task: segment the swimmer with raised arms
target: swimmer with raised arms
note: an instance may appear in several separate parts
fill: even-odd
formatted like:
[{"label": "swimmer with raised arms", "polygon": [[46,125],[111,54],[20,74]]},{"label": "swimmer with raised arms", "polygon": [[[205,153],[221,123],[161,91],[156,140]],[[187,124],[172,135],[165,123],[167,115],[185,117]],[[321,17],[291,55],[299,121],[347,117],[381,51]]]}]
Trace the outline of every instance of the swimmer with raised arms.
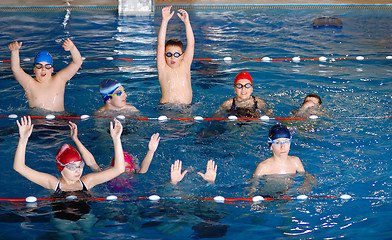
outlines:
[{"label": "swimmer with raised arms", "polygon": [[169,21],[175,13],[170,11],[172,6],[167,6],[162,9],[162,21],[158,36],[157,55],[157,64],[158,76],[162,94],[160,101],[160,104],[164,104],[187,105],[191,104],[192,100],[191,73],[191,65],[193,60],[195,43],[193,31],[190,22],[188,13],[184,9],[179,9],[177,15],[185,24],[187,43],[186,50],[184,51],[183,43],[179,40],[175,39],[170,39],[165,44],[167,26]]},{"label": "swimmer with raised arms", "polygon": [[61,175],[60,179],[52,175],[34,170],[25,165],[25,156],[28,139],[31,135],[33,128],[30,117],[22,117],[20,122],[17,121],[20,136],[14,160],[14,170],[31,181],[45,188],[53,190],[58,193],[63,193],[79,191],[87,191],[97,185],[108,181],[118,176],[125,171],[123,150],[121,141],[122,127],[121,123],[116,119],[114,119],[114,124],[110,121],[110,133],[114,144],[115,162],[113,167],[100,172],[95,172],[82,176],[84,163],[78,151],[68,144],[65,144],[57,151],[56,158],[57,167]]},{"label": "swimmer with raised arms", "polygon": [[51,111],[59,112],[64,111],[64,101],[65,85],[77,72],[81,66],[83,61],[79,51],[71,40],[68,37],[63,44],[64,51],[70,51],[72,58],[72,62],[65,68],[61,70],[56,74],[52,75],[54,71],[53,60],[50,54],[45,51],[41,51],[35,56],[34,63],[34,68],[35,78],[32,77],[23,70],[20,65],[20,60],[19,51],[22,46],[22,42],[15,41],[8,45],[11,52],[11,68],[15,78],[24,89],[29,103],[30,108],[39,108]]}]

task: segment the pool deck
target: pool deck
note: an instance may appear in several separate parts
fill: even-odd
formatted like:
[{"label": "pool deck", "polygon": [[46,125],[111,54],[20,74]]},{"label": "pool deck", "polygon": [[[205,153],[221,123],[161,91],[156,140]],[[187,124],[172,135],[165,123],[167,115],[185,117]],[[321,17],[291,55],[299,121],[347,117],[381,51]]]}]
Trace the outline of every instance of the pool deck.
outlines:
[{"label": "pool deck", "polygon": [[[391,5],[392,7],[392,0],[322,0],[324,1],[316,0],[283,0],[279,1],[273,0],[249,0],[245,1],[235,0],[155,0],[155,5],[159,6],[166,5],[183,5],[199,7],[208,6],[225,6],[229,7],[250,6],[248,7],[257,6],[262,6],[264,5],[274,7],[284,7],[308,5],[316,7],[318,6],[333,5],[337,7],[347,7],[347,5],[353,7],[380,7]],[[119,0],[0,0],[0,7],[4,8],[11,7],[9,8],[26,7],[60,7],[69,6],[80,7],[84,6],[111,7],[117,6]]]}]

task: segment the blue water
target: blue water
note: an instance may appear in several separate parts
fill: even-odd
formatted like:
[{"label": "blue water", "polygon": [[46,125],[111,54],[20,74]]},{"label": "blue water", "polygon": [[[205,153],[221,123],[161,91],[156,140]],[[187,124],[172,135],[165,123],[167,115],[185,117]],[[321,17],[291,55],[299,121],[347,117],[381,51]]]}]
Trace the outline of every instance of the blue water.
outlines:
[{"label": "blue water", "polygon": [[[263,178],[255,182],[249,181],[257,164],[272,155],[265,140],[268,130],[277,120],[244,122],[206,121],[201,122],[172,120],[164,122],[129,119],[123,121],[124,131],[122,138],[124,149],[141,161],[146,153],[149,136],[158,131],[162,139],[147,174],[132,177],[120,176],[127,185],[115,189],[108,183],[91,189],[95,197],[105,197],[113,194],[127,199],[114,202],[90,201],[91,211],[77,222],[55,219],[50,201],[39,201],[37,207],[27,207],[24,202],[0,202],[0,227],[3,239],[90,239],[177,239],[190,238],[257,239],[261,237],[277,239],[364,238],[389,239],[392,232],[388,224],[392,219],[391,202],[391,118],[384,117],[391,114],[391,60],[375,59],[360,61],[354,60],[283,62],[263,62],[244,60],[240,58],[291,58],[297,56],[304,58],[332,58],[362,56],[376,58],[392,55],[391,15],[389,10],[313,9],[202,10],[192,8],[189,13],[196,40],[195,58],[212,58],[221,60],[210,62],[194,61],[192,67],[193,105],[185,112],[168,112],[157,109],[160,93],[155,62],[156,39],[161,19],[159,8],[153,16],[120,17],[113,11],[73,11],[1,12],[0,27],[1,60],[9,60],[10,54],[7,45],[14,40],[22,41],[21,58],[33,58],[38,50],[48,50],[55,58],[55,69],[63,69],[70,61],[70,56],[60,45],[69,36],[85,58],[104,58],[108,57],[144,59],[135,61],[85,60],[80,71],[66,86],[65,109],[75,116],[90,115],[103,104],[98,87],[101,80],[108,78],[116,79],[123,84],[128,94],[128,103],[138,107],[141,116],[154,118],[164,114],[170,117],[212,116],[223,101],[234,95],[232,84],[234,77],[239,71],[246,70],[252,74],[254,81],[254,95],[263,98],[273,110],[276,117],[291,117],[290,112],[298,108],[307,94],[316,93],[322,97],[325,114],[316,120],[282,120],[294,134],[290,154],[301,158],[306,171],[316,179],[312,185],[306,185],[306,175]],[[49,197],[51,192],[26,180],[12,169],[13,159],[18,139],[17,127],[14,119],[0,117],[0,146],[2,167],[0,171],[0,198],[24,199],[28,196]],[[34,131],[29,141],[26,157],[28,166],[40,171],[59,176],[54,160],[55,153],[63,143],[71,143],[67,121],[34,119]],[[108,131],[109,119],[91,118],[84,121],[77,121],[80,139],[93,154],[101,168],[108,165],[114,152]],[[0,86],[1,115],[44,115],[48,113],[30,110],[23,90],[13,78],[9,63],[0,63]],[[302,194],[313,196],[338,196],[349,193],[353,198],[347,201],[339,199],[275,200],[255,204],[240,201],[229,204],[194,199],[219,196],[230,198],[252,197],[256,195],[294,197]],[[205,170],[206,161],[213,158],[219,166],[216,185],[206,185],[196,173]],[[312,19],[323,16],[340,17],[343,21],[343,29],[329,28],[313,29]],[[189,170],[183,181],[174,187],[170,185],[170,165],[177,159],[183,160],[183,168]],[[168,38],[179,38],[185,42],[183,24],[177,17],[169,22]],[[158,202],[135,198],[156,194],[164,198]],[[25,71],[32,74],[31,62],[21,62]],[[223,57],[233,57],[231,62],[222,61]],[[192,197],[191,201],[175,197]],[[85,167],[85,173],[92,172]]]}]

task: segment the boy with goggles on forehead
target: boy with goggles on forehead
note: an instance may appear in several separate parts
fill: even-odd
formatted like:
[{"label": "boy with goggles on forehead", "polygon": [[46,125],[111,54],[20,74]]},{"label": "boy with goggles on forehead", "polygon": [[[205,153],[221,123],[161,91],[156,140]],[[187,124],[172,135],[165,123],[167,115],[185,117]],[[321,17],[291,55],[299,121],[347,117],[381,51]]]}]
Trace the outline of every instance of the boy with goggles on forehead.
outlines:
[{"label": "boy with goggles on forehead", "polygon": [[191,66],[193,59],[195,42],[192,28],[190,22],[188,13],[182,9],[178,10],[177,15],[185,24],[187,43],[186,50],[184,51],[183,43],[179,40],[175,39],[170,39],[165,43],[167,26],[169,21],[175,13],[171,11],[172,6],[167,6],[162,9],[162,21],[158,35],[157,46],[157,64],[158,76],[162,94],[160,101],[160,104],[174,104],[187,105],[191,104],[192,100],[191,73]]},{"label": "boy with goggles on forehead", "polygon": [[[74,193],[82,194],[87,192],[93,187],[97,185],[108,181],[120,175],[125,169],[123,150],[121,141],[122,127],[121,123],[116,119],[114,119],[114,123],[110,121],[110,134],[113,139],[115,159],[113,167],[100,172],[90,173],[82,176],[84,163],[78,151],[68,144],[64,144],[58,151],[56,155],[56,164],[61,175],[60,179],[52,175],[34,170],[25,165],[25,156],[28,140],[32,133],[33,127],[30,117],[22,117],[20,123],[18,120],[17,123],[20,137],[15,155],[13,169],[31,181],[45,188],[54,190],[56,194],[63,195]],[[86,149],[82,149],[78,147],[84,159],[88,159]]]},{"label": "boy with goggles on forehead", "polygon": [[223,113],[227,113],[229,115],[233,115],[242,118],[258,118],[265,114],[272,114],[271,110],[267,110],[265,101],[258,97],[252,96],[253,90],[253,81],[251,75],[246,71],[242,71],[235,76],[234,83],[234,91],[237,96],[229,99],[225,101],[221,104],[219,112]]},{"label": "boy with goggles on forehead", "polygon": [[78,50],[72,41],[68,37],[63,44],[64,51],[70,51],[72,58],[72,62],[65,68],[61,70],[56,74],[52,75],[54,71],[53,64],[53,60],[50,54],[45,51],[41,51],[35,56],[34,63],[34,68],[35,78],[32,77],[21,68],[20,63],[19,51],[22,46],[22,42],[14,42],[8,45],[11,52],[11,68],[15,78],[24,89],[29,103],[30,108],[39,108],[51,111],[55,111],[57,112],[64,111],[64,102],[65,84],[74,76],[81,66],[83,61],[81,56]]},{"label": "boy with goggles on forehead", "polygon": [[127,95],[125,91],[123,86],[117,81],[112,79],[104,79],[100,84],[100,92],[102,97],[104,101],[104,106],[95,111],[95,114],[98,115],[107,112],[115,112],[119,111],[132,112],[138,111],[135,107],[126,103]]},{"label": "boy with goggles on forehead", "polygon": [[273,153],[273,156],[259,163],[252,177],[259,177],[263,175],[280,174],[294,174],[298,172],[306,172],[301,161],[298,157],[288,155],[292,139],[291,135],[287,127],[278,123],[269,129],[269,135],[268,142]]}]

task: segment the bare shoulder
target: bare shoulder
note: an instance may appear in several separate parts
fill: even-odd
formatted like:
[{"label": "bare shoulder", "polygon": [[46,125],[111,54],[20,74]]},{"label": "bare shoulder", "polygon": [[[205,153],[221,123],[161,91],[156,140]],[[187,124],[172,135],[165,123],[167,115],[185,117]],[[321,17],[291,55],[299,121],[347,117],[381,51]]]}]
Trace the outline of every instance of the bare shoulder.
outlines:
[{"label": "bare shoulder", "polygon": [[262,99],[258,97],[255,97],[256,103],[257,101],[257,106],[260,108],[264,108],[266,104],[266,102]]},{"label": "bare shoulder", "polygon": [[98,109],[94,112],[94,115],[97,115],[105,111],[105,106],[102,107]]},{"label": "bare shoulder", "polygon": [[300,160],[301,159],[295,156],[290,156],[289,158],[290,160],[293,164],[294,165],[296,166],[296,171],[299,172],[305,172],[305,170],[303,166],[302,161]]},{"label": "bare shoulder", "polygon": [[255,171],[253,175],[255,177],[264,175],[268,173],[269,171],[269,170],[271,163],[270,164],[271,160],[271,157],[269,158],[265,160],[264,160],[258,164]]},{"label": "bare shoulder", "polygon": [[289,156],[290,161],[294,163],[302,163],[299,157],[295,156]]},{"label": "bare shoulder", "polygon": [[131,111],[137,111],[139,110],[135,107],[131,105],[127,104],[126,106],[126,110]]},{"label": "bare shoulder", "polygon": [[221,108],[226,109],[230,109],[231,106],[233,101],[233,98],[231,98],[226,100],[221,104]]}]

